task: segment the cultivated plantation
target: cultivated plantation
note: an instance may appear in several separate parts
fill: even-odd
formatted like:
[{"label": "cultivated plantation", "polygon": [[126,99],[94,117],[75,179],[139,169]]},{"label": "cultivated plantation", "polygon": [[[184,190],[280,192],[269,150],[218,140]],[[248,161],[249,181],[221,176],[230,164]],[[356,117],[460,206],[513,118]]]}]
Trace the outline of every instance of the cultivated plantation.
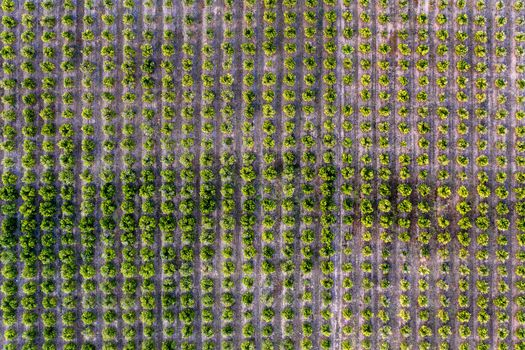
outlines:
[{"label": "cultivated plantation", "polygon": [[0,0],[0,348],[13,350],[525,350],[525,0]]}]

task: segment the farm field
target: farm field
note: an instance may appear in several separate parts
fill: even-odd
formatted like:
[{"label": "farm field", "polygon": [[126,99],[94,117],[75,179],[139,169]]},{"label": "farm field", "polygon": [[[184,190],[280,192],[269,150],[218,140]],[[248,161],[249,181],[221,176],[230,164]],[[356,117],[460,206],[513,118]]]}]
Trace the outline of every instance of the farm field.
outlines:
[{"label": "farm field", "polygon": [[0,0],[0,348],[7,350],[292,350],[525,350],[525,0]]}]

